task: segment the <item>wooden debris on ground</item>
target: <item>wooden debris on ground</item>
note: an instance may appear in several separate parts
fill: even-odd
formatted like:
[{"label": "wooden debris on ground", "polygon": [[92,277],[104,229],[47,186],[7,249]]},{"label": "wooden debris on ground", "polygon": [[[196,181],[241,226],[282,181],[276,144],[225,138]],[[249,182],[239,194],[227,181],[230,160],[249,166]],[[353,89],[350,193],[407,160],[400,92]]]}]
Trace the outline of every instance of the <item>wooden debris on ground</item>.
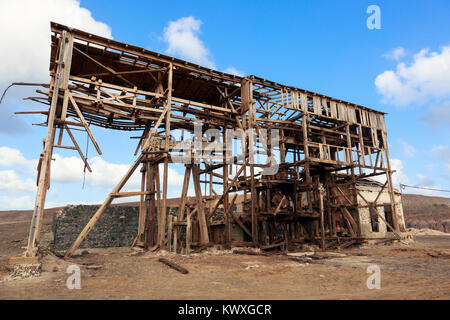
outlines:
[{"label": "wooden debris on ground", "polygon": [[184,274],[188,274],[189,272],[188,270],[172,262],[171,262],[164,258],[159,258],[158,261],[181,273]]}]

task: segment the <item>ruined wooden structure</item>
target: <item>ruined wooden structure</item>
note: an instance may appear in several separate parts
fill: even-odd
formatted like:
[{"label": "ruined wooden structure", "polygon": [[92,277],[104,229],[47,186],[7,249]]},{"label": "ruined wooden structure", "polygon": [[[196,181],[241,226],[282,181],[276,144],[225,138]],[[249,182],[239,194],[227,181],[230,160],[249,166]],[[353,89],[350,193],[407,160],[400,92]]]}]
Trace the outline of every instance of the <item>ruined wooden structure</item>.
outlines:
[{"label": "ruined wooden structure", "polygon": [[[73,149],[85,162],[86,170],[92,170],[72,133],[74,129],[85,130],[97,152],[101,155],[101,142],[96,140],[90,128],[96,126],[114,130],[140,131],[134,162],[92,217],[65,256],[70,257],[114,199],[133,196],[140,196],[140,214],[139,229],[134,244],[149,249],[163,249],[186,252],[218,242],[224,246],[243,245],[260,247],[264,249],[289,247],[306,242],[313,242],[325,248],[336,242],[361,240],[357,210],[360,205],[375,211],[377,200],[365,204],[357,203],[358,191],[354,186],[357,179],[380,175],[387,177],[383,187],[393,198],[392,172],[390,167],[384,113],[306,90],[284,85],[254,76],[241,77],[224,73],[151,51],[52,23],[52,32],[49,87],[39,91],[50,106],[44,112],[47,116],[47,133],[38,168],[38,188],[28,244],[28,255],[34,255],[38,244],[46,193],[49,186],[52,153],[55,148]],[[235,153],[225,139],[214,141],[203,135],[195,140],[204,148],[213,145],[215,150],[206,155],[193,148],[182,155],[186,158],[184,182],[180,194],[181,199],[177,216],[167,215],[167,198],[169,166],[173,164],[176,151],[172,134],[176,130],[192,133],[199,124],[204,130],[215,129],[226,135],[226,129],[256,133],[256,139],[245,135],[238,140],[242,148]],[[135,170],[140,170],[142,177],[142,189],[124,193],[122,189]],[[247,241],[233,242],[230,235],[230,224],[236,224],[245,231]],[[233,214],[231,209],[239,196],[242,200],[242,212]],[[395,232],[401,231],[395,215],[388,227]],[[261,171],[274,166],[279,170],[268,174]],[[196,191],[194,199],[187,197],[189,187]],[[253,160],[256,150],[264,160]],[[392,212],[396,212],[395,202],[391,200]],[[71,145],[63,145],[63,141],[70,141]],[[220,235],[214,234],[213,230],[220,230]]]}]

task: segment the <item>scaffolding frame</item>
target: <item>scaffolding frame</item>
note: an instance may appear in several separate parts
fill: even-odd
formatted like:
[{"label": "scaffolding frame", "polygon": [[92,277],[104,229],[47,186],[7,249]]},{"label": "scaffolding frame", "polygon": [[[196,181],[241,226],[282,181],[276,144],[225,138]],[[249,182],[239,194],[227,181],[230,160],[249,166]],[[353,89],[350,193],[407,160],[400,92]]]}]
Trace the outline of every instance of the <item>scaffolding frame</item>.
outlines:
[{"label": "scaffolding frame", "polygon": [[[50,185],[51,160],[54,147],[75,150],[84,162],[87,170],[92,171],[72,132],[76,129],[85,130],[99,155],[103,153],[90,128],[96,125],[108,129],[141,132],[135,154],[136,160],[95,213],[64,256],[71,257],[114,199],[139,195],[139,227],[133,246],[141,246],[149,250],[164,249],[184,253],[216,243],[225,246],[255,246],[263,249],[282,248],[287,251],[293,245],[308,242],[318,243],[324,249],[336,243],[354,243],[362,239],[359,221],[357,196],[363,197],[355,187],[357,179],[385,175],[386,182],[373,203],[366,202],[369,209],[375,212],[380,194],[387,188],[394,214],[392,223],[385,222],[397,236],[401,228],[396,213],[384,113],[365,107],[306,90],[284,85],[254,76],[242,77],[214,70],[148,50],[95,35],[51,22],[50,84],[37,91],[49,105],[49,109],[39,112],[47,115],[47,132],[38,168],[37,190],[26,255],[33,256],[37,252],[46,195]],[[213,147],[214,151],[205,156],[193,148],[182,154],[187,159],[178,214],[168,215],[167,195],[170,164],[174,163],[175,149],[172,134],[176,129],[193,134],[199,124],[204,129],[216,129],[225,136],[227,130],[257,133],[255,139],[245,134],[240,140],[241,152],[230,153],[231,146],[224,141],[212,141],[202,135],[196,141],[203,148]],[[141,189],[134,192],[123,192],[122,188],[139,167],[141,174]],[[248,241],[233,241],[230,232],[232,223],[241,228]],[[274,165],[275,160],[278,172],[266,175],[260,172]],[[240,197],[243,209],[237,215],[233,208]],[[195,198],[187,197],[191,182],[195,193]],[[74,145],[63,145],[64,133]],[[255,161],[255,152],[265,159]],[[215,185],[220,185],[222,192],[215,190]],[[276,141],[272,139],[275,132],[279,135]],[[162,166],[162,182],[159,174]]]}]

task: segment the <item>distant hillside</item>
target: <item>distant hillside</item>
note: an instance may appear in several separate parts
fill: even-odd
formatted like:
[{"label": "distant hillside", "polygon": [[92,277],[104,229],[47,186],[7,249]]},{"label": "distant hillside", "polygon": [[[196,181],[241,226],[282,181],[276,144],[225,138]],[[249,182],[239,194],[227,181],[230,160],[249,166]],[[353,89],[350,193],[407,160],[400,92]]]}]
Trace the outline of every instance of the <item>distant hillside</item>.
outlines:
[{"label": "distant hillside", "polygon": [[424,228],[428,228],[445,232],[450,233],[450,198],[425,196],[421,195],[403,194],[403,207],[405,218],[406,226],[420,229]]},{"label": "distant hillside", "polygon": [[[403,207],[405,218],[406,226],[420,229],[427,228],[450,233],[450,198],[425,196],[421,195],[403,194]],[[5,221],[13,222],[16,221],[30,220],[32,211],[30,210],[11,210],[9,211],[0,211],[0,222]],[[45,210],[44,220],[48,220],[51,221],[53,214],[61,208],[50,208]],[[173,199],[168,199],[168,206],[176,206],[180,200],[178,197]],[[132,202],[128,203],[112,204],[115,205],[134,205],[138,206],[139,202]],[[193,202],[195,201],[195,197],[190,197],[188,201]]]}]

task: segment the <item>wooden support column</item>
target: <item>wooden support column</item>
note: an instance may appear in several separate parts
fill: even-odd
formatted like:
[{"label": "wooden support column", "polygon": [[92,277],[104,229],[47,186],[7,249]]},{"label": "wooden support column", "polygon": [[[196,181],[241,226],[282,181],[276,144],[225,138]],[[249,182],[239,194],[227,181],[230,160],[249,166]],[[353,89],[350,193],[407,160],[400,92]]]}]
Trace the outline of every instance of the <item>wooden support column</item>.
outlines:
[{"label": "wooden support column", "polygon": [[209,236],[208,227],[205,214],[204,209],[203,199],[201,191],[199,172],[199,165],[195,164],[192,167],[193,180],[197,204],[197,213],[200,229],[200,242],[203,244],[209,244]]},{"label": "wooden support column", "polygon": [[303,118],[302,129],[303,137],[303,141],[305,161],[304,169],[305,178],[307,185],[307,193],[308,209],[311,213],[312,211],[312,180],[310,172],[309,154],[308,141],[308,120],[309,116],[307,111],[304,115]]},{"label": "wooden support column", "polygon": [[397,231],[407,231],[405,230],[400,230],[400,228],[397,215],[397,205],[396,207],[394,192],[394,188],[392,180],[392,173],[390,164],[388,148],[387,141],[387,135],[384,131],[383,134],[383,143],[385,151],[386,164],[387,168],[386,177],[388,185],[389,197],[390,197],[392,212],[393,222],[393,226],[396,232]]},{"label": "wooden support column", "polygon": [[[164,160],[163,183],[162,211],[160,214],[160,219],[158,222],[159,227],[158,234],[158,243],[160,247],[164,247],[164,241],[166,232],[167,208],[167,199],[168,177],[168,164],[169,158],[167,155]],[[170,64],[168,72],[167,97],[166,102],[166,106],[167,110],[165,122],[165,150],[168,151],[169,150],[170,128],[170,123],[172,96],[172,84],[173,70],[173,66],[174,65]]]},{"label": "wooden support column", "polygon": [[[145,194],[141,194],[140,199],[139,211],[138,228],[137,239],[136,243],[139,245],[143,244],[146,219],[147,212],[146,203],[146,196]],[[141,169],[141,192],[145,192],[146,190],[146,176],[147,174],[145,165],[143,165]]]},{"label": "wooden support column", "polygon": [[[353,164],[351,151],[352,147],[351,140],[350,126],[348,122],[346,125],[346,130],[347,144],[348,152],[347,150],[349,160],[348,165],[350,165],[351,179],[353,188],[352,191],[352,196],[355,204],[356,204],[355,208],[357,208],[357,196],[356,183],[354,164]],[[356,220],[357,225],[357,229],[355,230],[357,234],[357,237],[361,237],[361,227],[359,214],[357,209],[356,210],[356,217],[353,218]]]},{"label": "wooden support column", "polygon": [[190,212],[188,212],[186,220],[186,254],[189,254],[191,250],[190,251],[191,247],[192,229],[192,224],[191,217],[192,213]]},{"label": "wooden support column", "polygon": [[245,123],[245,128],[248,133],[252,135],[252,139],[246,139],[245,144],[245,153],[249,156],[250,172],[250,187],[251,197],[250,201],[251,225],[252,241],[256,246],[258,243],[258,221],[256,209],[257,204],[256,201],[257,197],[256,196],[255,180],[254,175],[255,174],[254,167],[254,154],[256,139],[257,138],[253,136],[256,125],[256,111],[253,99],[253,88],[251,80],[243,78],[241,86],[242,111],[244,116],[246,111],[248,115],[247,120]]},{"label": "wooden support column", "polygon": [[[225,247],[229,249],[231,242],[231,225],[230,221],[231,207],[232,205],[229,204],[229,195],[227,191],[223,196],[224,219],[225,224],[224,237]],[[229,170],[226,158],[226,152],[227,148],[226,139],[226,126],[224,123],[223,132],[223,165],[223,192],[228,189],[228,184],[229,180],[228,175]],[[217,201],[220,202],[219,198]]]},{"label": "wooden support column", "polygon": [[319,178],[318,180],[319,203],[320,218],[321,230],[321,248],[324,252],[325,248],[325,226],[324,211],[323,196],[324,190],[323,185],[319,182]]},{"label": "wooden support column", "polygon": [[47,189],[49,189],[51,158],[53,147],[53,141],[55,134],[55,116],[58,104],[59,90],[67,90],[70,73],[73,47],[73,36],[69,33],[64,31],[61,36],[59,51],[59,55],[57,63],[53,92],[48,116],[46,137],[44,144],[44,150],[38,174],[38,185],[32,219],[30,227],[26,256],[35,256],[37,252],[37,247],[39,243],[40,233]]},{"label": "wooden support column", "polygon": [[185,171],[183,184],[181,198],[181,203],[179,208],[178,217],[178,221],[183,221],[185,216],[186,203],[189,186],[190,181],[191,169],[191,165],[186,164],[185,167]]},{"label": "wooden support column", "polygon": [[155,217],[156,217],[155,191],[155,184],[156,180],[155,176],[155,172],[157,165],[152,164],[148,162],[145,162],[146,170],[146,190],[150,192],[146,197],[145,204],[147,215],[145,232],[144,247],[147,249],[153,247],[157,241],[156,236],[157,230],[156,221]]}]

